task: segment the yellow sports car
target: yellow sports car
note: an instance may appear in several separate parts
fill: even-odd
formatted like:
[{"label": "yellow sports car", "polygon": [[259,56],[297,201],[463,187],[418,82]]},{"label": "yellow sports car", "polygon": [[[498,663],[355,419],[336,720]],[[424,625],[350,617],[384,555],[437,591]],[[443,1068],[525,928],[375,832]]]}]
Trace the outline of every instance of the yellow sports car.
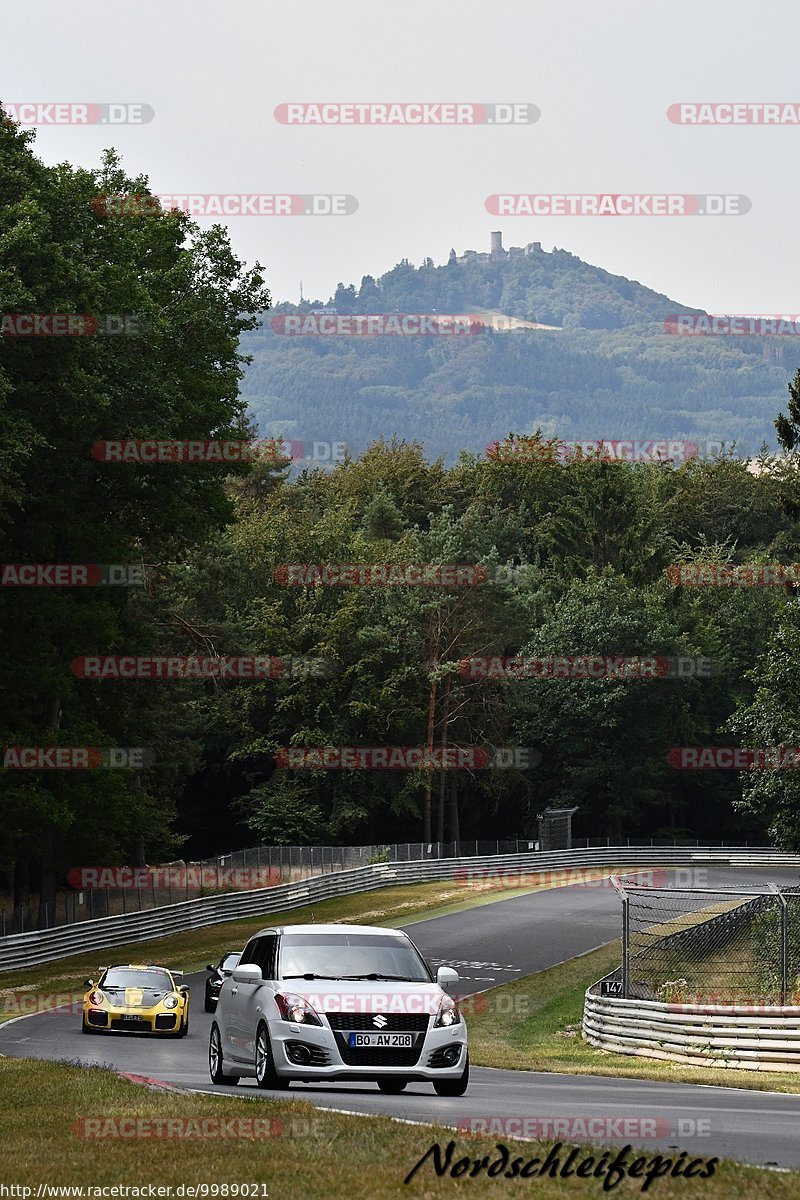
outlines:
[{"label": "yellow sports car", "polygon": [[86,1034],[97,1032],[137,1032],[176,1037],[185,1037],[189,1029],[189,988],[179,983],[183,973],[150,964],[119,966],[101,968],[98,983],[88,978],[85,982],[89,989],[83,999],[82,1033]]}]

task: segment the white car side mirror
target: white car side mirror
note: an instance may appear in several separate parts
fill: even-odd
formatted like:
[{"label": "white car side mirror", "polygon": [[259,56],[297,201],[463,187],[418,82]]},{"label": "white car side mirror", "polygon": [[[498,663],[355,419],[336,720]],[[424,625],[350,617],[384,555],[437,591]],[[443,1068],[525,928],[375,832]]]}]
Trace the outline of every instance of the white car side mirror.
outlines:
[{"label": "white car side mirror", "polygon": [[446,966],[438,967],[436,978],[436,982],[442,989],[446,991],[459,981],[459,974],[455,969]]},{"label": "white car side mirror", "polygon": [[261,968],[253,963],[234,967],[231,978],[235,982],[256,985],[261,984],[263,980]]}]

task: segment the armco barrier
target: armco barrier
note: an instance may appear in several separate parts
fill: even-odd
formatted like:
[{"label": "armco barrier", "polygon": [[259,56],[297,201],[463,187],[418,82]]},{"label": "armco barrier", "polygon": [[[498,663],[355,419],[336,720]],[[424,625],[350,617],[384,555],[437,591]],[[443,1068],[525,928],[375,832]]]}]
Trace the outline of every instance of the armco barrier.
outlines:
[{"label": "armco barrier", "polygon": [[800,856],[765,848],[738,850],[702,847],[630,847],[626,846],[504,855],[377,864],[259,890],[204,897],[146,911],[106,917],[73,925],[9,936],[0,940],[0,970],[14,970],[84,952],[104,951],[115,946],[136,943],[244,917],[269,915],[336,897],[396,885],[468,877],[482,870],[502,878],[506,874],[549,872],[569,869],[614,868],[664,865],[686,867],[709,865],[800,867]]},{"label": "armco barrier", "polygon": [[693,1065],[765,1071],[800,1072],[800,1006],[736,1006],[678,1005],[652,1001],[599,996],[594,985],[584,995],[583,1039],[604,1051],[673,1061]]}]

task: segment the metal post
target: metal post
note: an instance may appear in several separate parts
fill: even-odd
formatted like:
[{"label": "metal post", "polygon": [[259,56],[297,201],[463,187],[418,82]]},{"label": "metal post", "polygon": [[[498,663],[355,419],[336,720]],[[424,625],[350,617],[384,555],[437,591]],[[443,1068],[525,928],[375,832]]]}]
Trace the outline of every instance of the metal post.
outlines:
[{"label": "metal post", "polygon": [[622,974],[623,998],[629,999],[629,952],[630,930],[629,896],[624,892],[622,896],[623,912],[622,949]]},{"label": "metal post", "polygon": [[776,893],[781,904],[780,957],[780,1004],[784,1007],[787,1003],[788,979],[788,905],[787,898],[776,888]]}]

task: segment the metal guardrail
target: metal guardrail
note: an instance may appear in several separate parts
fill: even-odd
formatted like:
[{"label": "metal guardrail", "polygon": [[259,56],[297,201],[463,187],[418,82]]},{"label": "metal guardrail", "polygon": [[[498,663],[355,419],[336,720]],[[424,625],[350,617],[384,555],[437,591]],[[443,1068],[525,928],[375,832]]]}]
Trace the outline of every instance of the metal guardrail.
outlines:
[{"label": "metal guardrail", "polygon": [[622,847],[543,852],[377,864],[249,892],[204,897],[150,910],[100,918],[73,925],[15,935],[0,939],[0,970],[20,969],[81,953],[142,942],[211,925],[253,916],[266,917],[316,902],[393,885],[463,878],[483,868],[487,877],[577,869],[653,865],[696,866],[700,863],[723,865],[800,867],[800,856],[765,848],[736,850],[707,847]]},{"label": "metal guardrail", "polygon": [[800,1006],[738,1006],[674,1005],[652,1001],[598,996],[590,987],[585,995],[582,1035],[590,1044],[609,1052],[675,1061],[687,1064],[765,1071],[800,1072]]}]

